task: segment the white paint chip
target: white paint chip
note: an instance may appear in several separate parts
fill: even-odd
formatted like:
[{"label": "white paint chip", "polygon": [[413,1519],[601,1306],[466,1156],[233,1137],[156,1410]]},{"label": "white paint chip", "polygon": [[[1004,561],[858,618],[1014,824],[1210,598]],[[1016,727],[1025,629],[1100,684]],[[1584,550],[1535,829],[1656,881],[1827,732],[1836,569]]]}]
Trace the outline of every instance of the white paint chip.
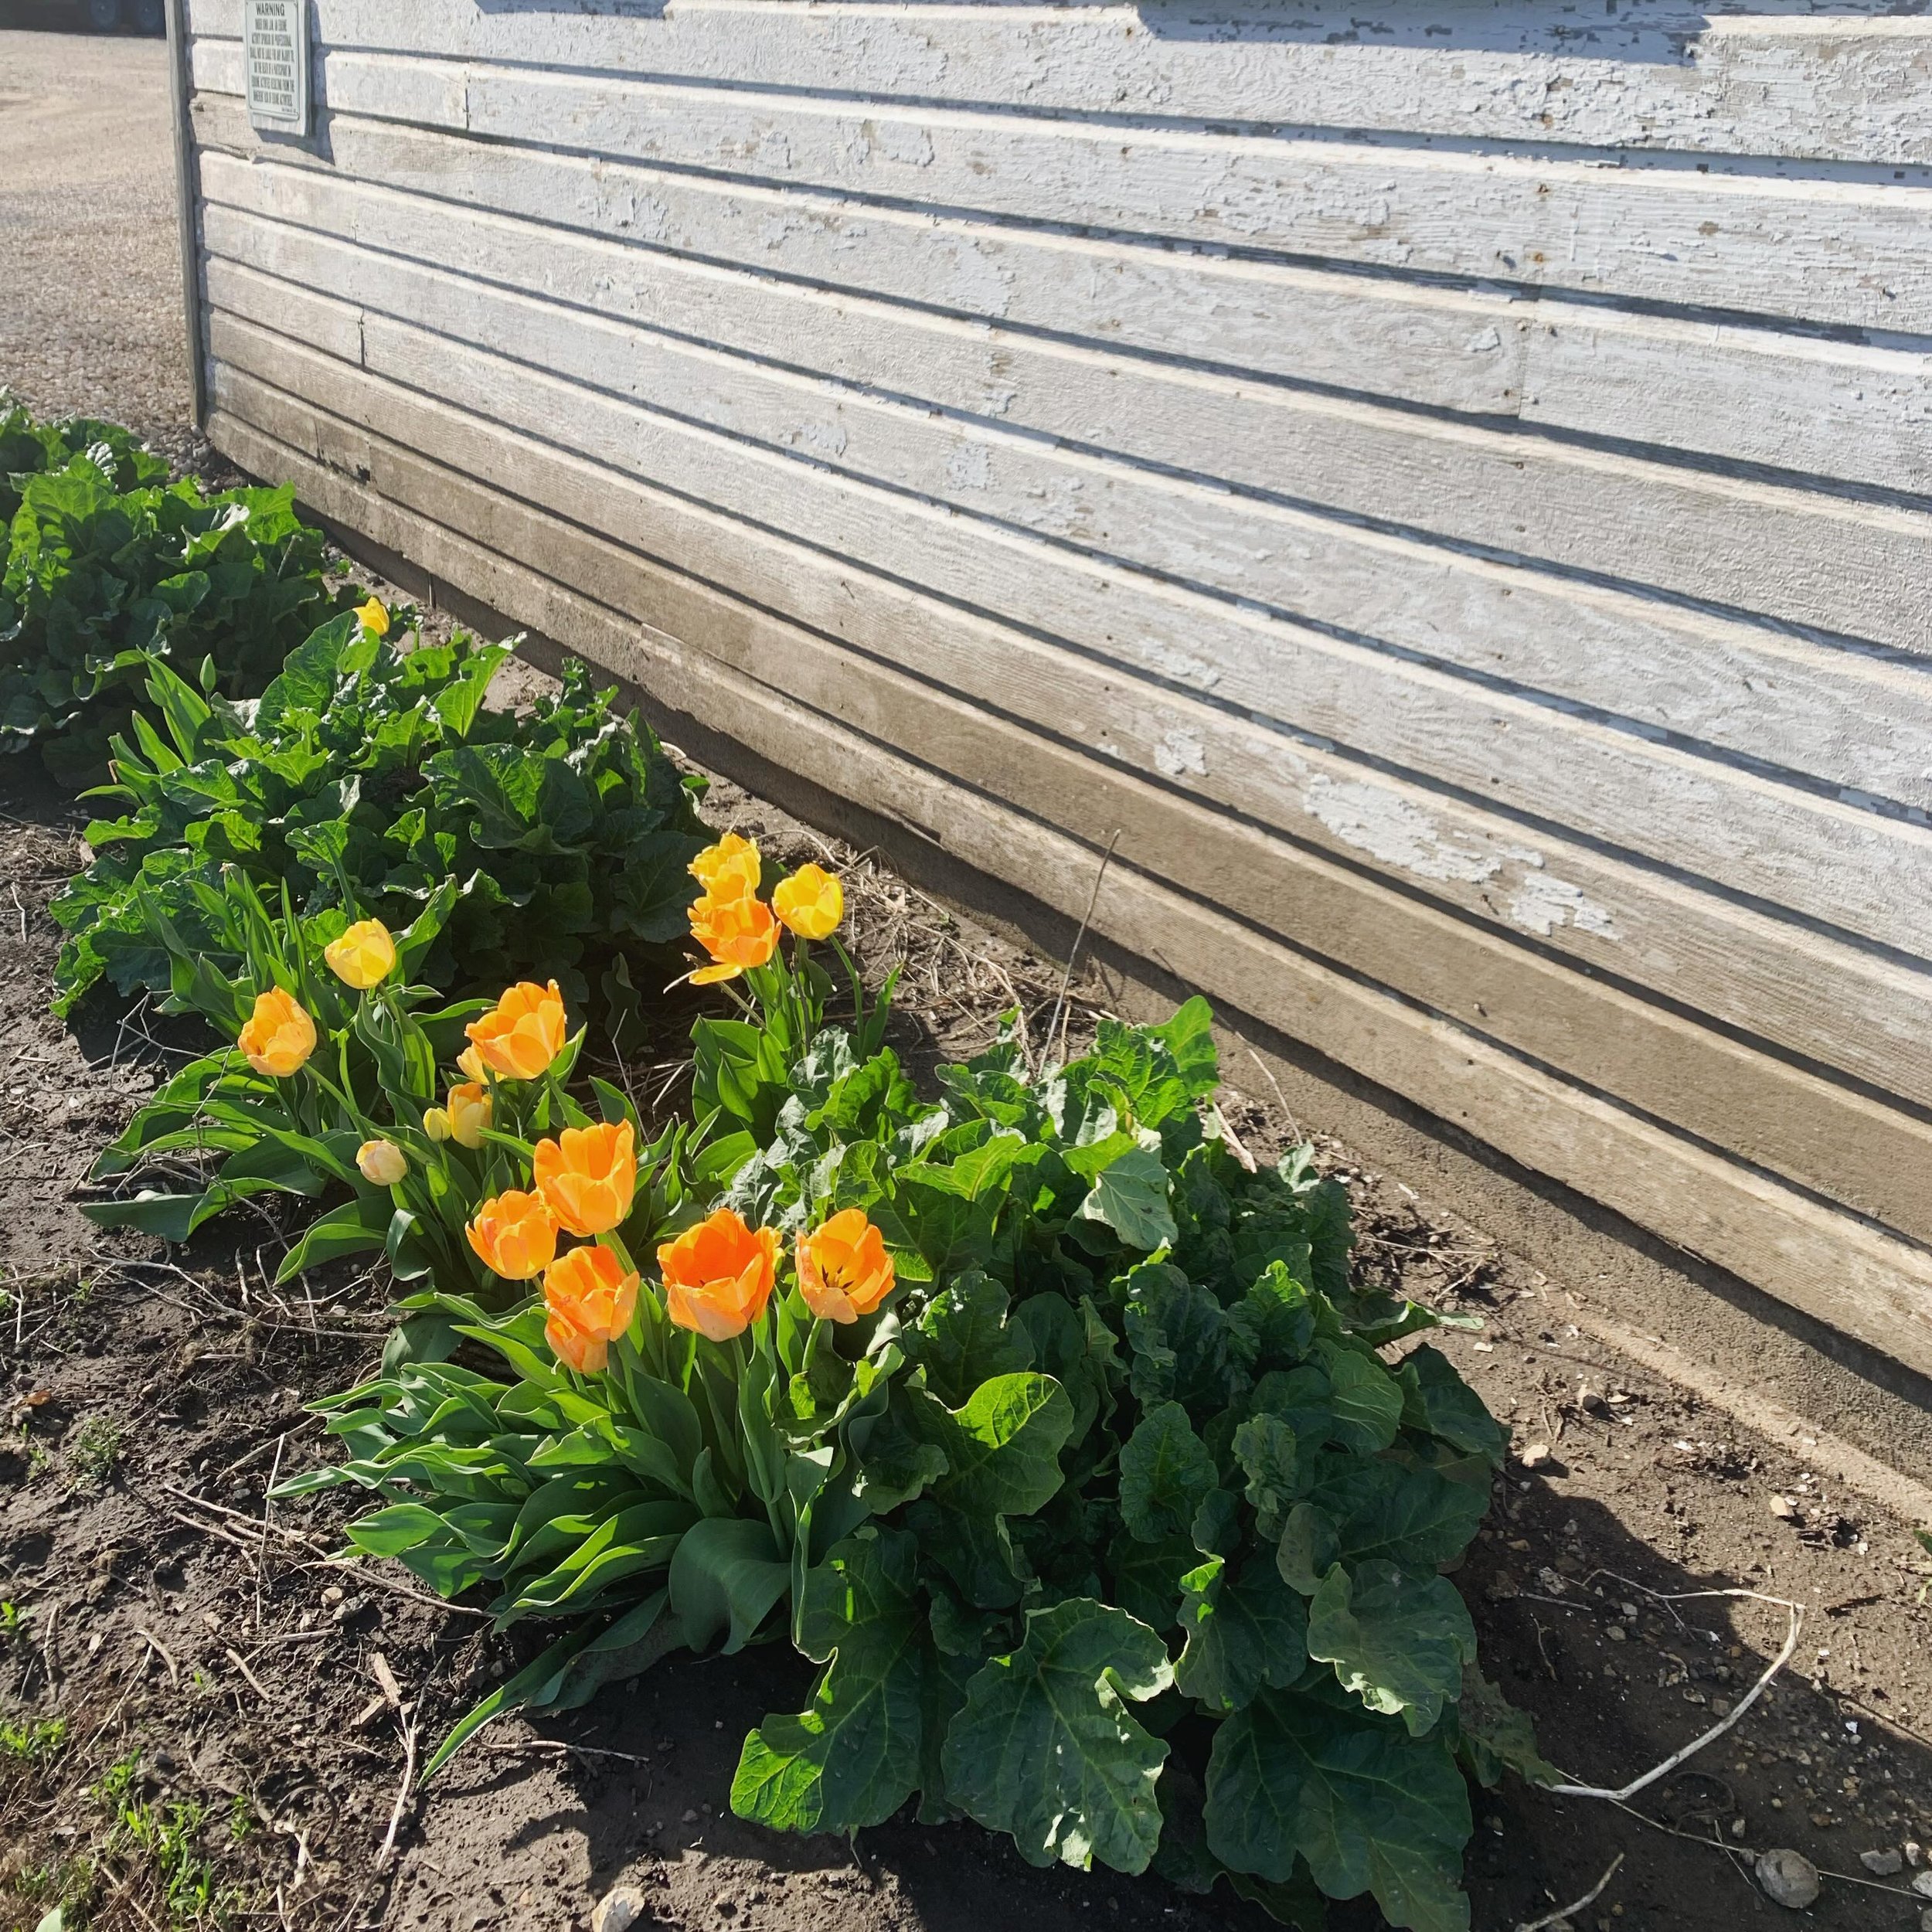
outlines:
[{"label": "white paint chip", "polygon": [[1186,774],[1205,776],[1207,770],[1204,746],[1199,738],[1179,728],[1172,728],[1154,746],[1156,767],[1164,775],[1177,777]]},{"label": "white paint chip", "polygon": [[1304,808],[1342,842],[1366,853],[1392,869],[1425,879],[1480,883],[1500,870],[1501,861],[1481,851],[1447,838],[1433,816],[1394,794],[1363,781],[1342,781],[1317,776],[1303,794]]},{"label": "white paint chip", "polygon": [[957,488],[984,491],[989,486],[991,478],[990,451],[984,443],[962,441],[955,444],[948,454],[946,467],[948,483]]},{"label": "white paint chip", "polygon": [[1609,940],[1621,937],[1610,910],[1587,896],[1579,887],[1539,872],[1526,876],[1509,905],[1509,917],[1513,923],[1546,937],[1565,924]]}]

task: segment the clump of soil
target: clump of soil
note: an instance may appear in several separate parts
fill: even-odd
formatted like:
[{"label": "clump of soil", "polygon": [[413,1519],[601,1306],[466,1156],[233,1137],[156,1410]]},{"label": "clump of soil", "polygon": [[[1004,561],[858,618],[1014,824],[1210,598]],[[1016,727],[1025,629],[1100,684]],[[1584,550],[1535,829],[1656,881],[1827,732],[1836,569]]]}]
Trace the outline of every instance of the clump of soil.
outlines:
[{"label": "clump of soil", "polygon": [[[17,760],[0,767],[0,916],[18,922],[0,964],[1,1395],[8,1410],[0,1498],[0,1920],[28,1926],[64,1896],[105,1927],[242,1923],[457,1932],[587,1926],[596,1900],[620,1882],[641,1889],[649,1923],[967,1932],[996,1913],[1049,1931],[1097,1923],[1166,1932],[1267,1923],[1245,1906],[1185,1898],[1158,1880],[1035,1870],[976,1828],[895,1823],[844,1842],[778,1838],[730,1816],[727,1787],[743,1732],[768,1709],[797,1707],[808,1672],[777,1648],[731,1660],[675,1659],[581,1713],[492,1727],[424,1794],[406,1789],[405,1766],[530,1649],[525,1632],[494,1639],[475,1611],[434,1600],[396,1566],[333,1562],[342,1502],[270,1503],[271,1482],[330,1452],[304,1403],[368,1372],[384,1335],[385,1283],[347,1267],[277,1292],[270,1284],[288,1231],[271,1206],[175,1253],[92,1230],[72,1199],[88,1163],[193,1032],[97,1003],[70,1034],[46,1015],[56,938],[45,901],[73,865],[81,815]],[[1787,1613],[1773,1604],[1685,1593],[1744,1587],[1806,1606],[1801,1648],[1743,1722],[1627,1808],[1509,1787],[1478,1794],[1468,1878],[1478,1928],[1535,1922],[1590,1889],[1620,1852],[1625,1862],[1577,1928],[1768,1927],[1787,1922],[1749,1876],[1757,1851],[1793,1846],[1828,1874],[1811,1921],[1831,1928],[1916,1925],[1932,1834],[1932,1634],[1920,1557],[1906,1528],[1806,1469],[1803,1442],[1768,1443],[1579,1332],[1563,1292],[1326,1141],[1317,1145],[1355,1199],[1364,1270],[1434,1305],[1483,1316],[1484,1332],[1436,1338],[1514,1432],[1516,1453],[1460,1581],[1477,1617],[1487,1669],[1536,1719],[1544,1753],[1579,1781],[1617,1786],[1681,1747],[1742,1700],[1785,1638]],[[916,1068],[981,1048],[1015,1007],[1037,1046],[1063,988],[1058,969],[946,912],[886,869],[719,783],[710,817],[759,836],[775,864],[827,858],[846,875],[856,947],[873,978],[903,966],[894,1042]],[[1284,1105],[1266,1090],[1228,1097],[1234,1131],[1263,1157],[1294,1138]],[[675,1042],[640,1049],[628,1069],[666,1105],[677,1098]],[[1086,974],[1068,989],[1076,1046],[1109,992]],[[1338,1932],[1378,1923],[1359,1902],[1331,1914]]]}]

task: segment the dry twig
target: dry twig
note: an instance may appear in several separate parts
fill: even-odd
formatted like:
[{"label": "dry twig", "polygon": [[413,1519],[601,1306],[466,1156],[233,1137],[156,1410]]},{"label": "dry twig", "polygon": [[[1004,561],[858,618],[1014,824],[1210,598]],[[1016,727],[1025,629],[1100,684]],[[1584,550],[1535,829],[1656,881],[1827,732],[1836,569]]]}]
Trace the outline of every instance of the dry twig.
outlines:
[{"label": "dry twig", "polygon": [[1743,1718],[1794,1652],[1803,1628],[1804,1607],[1795,1602],[1747,1590],[1730,1589],[1665,1594],[1620,1577],[1616,1580],[1668,1606],[1685,1601],[1718,1598],[1751,1600],[1785,1607],[1791,1619],[1787,1638],[1781,1649],[1751,1689],[1718,1723],[1658,1765],[1620,1788],[1563,1784],[1548,1787],[1554,1794],[1596,1798],[1621,1804],[1665,1777],[1732,1728]]},{"label": "dry twig", "polygon": [[179,1673],[175,1660],[168,1649],[158,1638],[144,1627],[136,1625],[134,1633],[145,1641],[159,1657],[168,1672],[171,1684],[179,1686]]},{"label": "dry twig", "polygon": [[1097,869],[1088,903],[1080,921],[1068,955],[1060,987],[1043,1041],[1043,1053],[1049,1055],[1053,1052],[1053,1036],[1057,1026],[1061,1032],[1063,1057],[1066,1027],[1062,1024],[1062,1017],[1077,962],[1079,952],[1097,906],[1106,872],[1122,833],[1117,828],[1110,838]]},{"label": "dry twig", "polygon": [[386,1868],[396,1855],[397,1836],[408,1801],[414,1788],[417,1753],[418,1723],[413,1716],[405,1716],[399,1708],[396,1718],[404,1746],[405,1764],[383,1842],[376,1859],[379,1869]]},{"label": "dry twig", "polygon": [[1515,1932],[1549,1932],[1549,1929],[1567,1922],[1572,1916],[1590,1906],[1604,1893],[1624,1861],[1625,1855],[1620,1851],[1595,1886],[1587,1893],[1573,1902],[1535,1920],[1519,1923]]},{"label": "dry twig", "polygon": [[267,1692],[254,1675],[247,1662],[233,1646],[224,1647],[224,1655],[252,1687],[265,1705],[272,1702]]}]

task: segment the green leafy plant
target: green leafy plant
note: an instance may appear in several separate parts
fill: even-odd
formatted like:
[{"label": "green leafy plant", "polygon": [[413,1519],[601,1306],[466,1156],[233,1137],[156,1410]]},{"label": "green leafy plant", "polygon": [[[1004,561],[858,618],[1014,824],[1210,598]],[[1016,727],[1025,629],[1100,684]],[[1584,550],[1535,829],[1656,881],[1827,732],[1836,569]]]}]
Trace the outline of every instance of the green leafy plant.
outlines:
[{"label": "green leafy plant", "polygon": [[[1220,1128],[1208,1009],[1195,1000],[1162,1028],[1104,1023],[1093,1053],[1036,1074],[1013,1040],[941,1075],[940,1104],[922,1101],[888,1049],[821,1029],[793,971],[750,988],[763,1019],[699,1023],[693,1103],[729,1225],[800,1240],[798,1270],[736,1345],[672,1337],[682,1264],[670,1248],[602,1374],[567,1372],[544,1352],[542,1304],[461,1323],[504,1367],[415,1369],[329,1405],[354,1461],[298,1482],[362,1481],[389,1499],[351,1532],[364,1549],[384,1545],[444,1590],[492,1584],[499,1617],[583,1612],[573,1630],[467,1719],[437,1762],[478,1722],[516,1702],[567,1706],[677,1644],[701,1649],[784,1635],[824,1668],[804,1710],[770,1716],[747,1741],[731,1793],[740,1815],[787,1829],[849,1831],[883,1821],[914,1798],[929,1821],[964,1814],[1011,1835],[1029,1860],[1158,1870],[1197,1892],[1223,1883],[1295,1924],[1317,1923],[1322,1899],[1371,1893],[1393,1924],[1441,1932],[1468,1925],[1458,1874],[1471,1814],[1464,1775],[1543,1774],[1526,1723],[1480,1675],[1470,1617],[1448,1578],[1485,1511],[1503,1434],[1444,1356],[1413,1339],[1438,1320],[1423,1307],[1352,1286],[1348,1199],[1301,1149],[1257,1172]],[[808,1249],[846,1216],[876,1230],[892,1260],[896,1298],[837,1325],[828,1351],[800,1318]],[[689,1406],[638,1397],[638,1372]],[[781,1499],[813,1502],[809,1531]],[[567,1591],[579,1567],[599,1593]]]},{"label": "green leafy plant", "polygon": [[90,1417],[77,1428],[65,1450],[65,1458],[77,1481],[86,1487],[99,1488],[108,1482],[117,1465],[125,1433],[121,1427],[106,1417]]},{"label": "green leafy plant", "polygon": [[45,1764],[60,1752],[67,1740],[69,1728],[66,1719],[58,1717],[46,1719],[0,1719],[0,1757],[22,1765],[36,1766]]},{"label": "green leafy plant", "polygon": [[10,524],[20,505],[22,488],[29,475],[63,469],[73,457],[83,455],[121,492],[162,482],[167,474],[166,464],[122,427],[94,419],[72,417],[48,423],[39,423],[0,388],[0,526]]},{"label": "green leafy plant", "polygon": [[94,1788],[96,1801],[107,1811],[111,1822],[104,1847],[111,1857],[140,1859],[147,1866],[168,1924],[180,1927],[222,1926],[230,1922],[243,1902],[233,1888],[220,1886],[202,1840],[210,1821],[206,1807],[197,1799],[146,1798],[138,1756],[130,1756],[112,1766]]},{"label": "green leafy plant", "polygon": [[[148,667],[146,685],[155,722],[139,716],[115,743],[115,782],[92,794],[117,808],[87,829],[96,859],[50,908],[67,934],[56,970],[56,1011],[64,1013],[104,974],[121,993],[168,985],[170,944],[153,915],[158,907],[184,943],[230,973],[241,964],[234,935],[210,889],[229,866],[277,893],[284,885],[306,916],[349,903],[400,930],[449,879],[460,883],[420,974],[451,992],[492,991],[522,976],[557,977],[576,1000],[588,990],[581,967],[625,946],[662,947],[682,929],[687,865],[703,842],[694,808],[700,781],[682,780],[641,718],[617,710],[614,689],[595,690],[580,664],[566,666],[563,692],[520,713],[485,708],[486,690],[510,647],[483,645],[459,633],[449,645],[401,648],[379,605],[336,617],[305,641],[254,704],[232,704],[194,685],[165,664]],[[629,988],[628,969],[613,963],[613,990]]]},{"label": "green leafy plant", "polygon": [[[322,536],[297,518],[291,490],[238,489],[209,493],[195,479],[162,482],[151,459],[111,433],[96,439],[60,466],[17,474],[5,574],[0,577],[0,749],[37,745],[56,777],[77,784],[105,777],[111,738],[128,727],[153,659],[168,658],[203,668],[209,689],[240,698],[262,690],[291,651],[348,591],[330,585]],[[38,443],[49,461],[62,452],[18,426],[9,434],[16,456]]]}]

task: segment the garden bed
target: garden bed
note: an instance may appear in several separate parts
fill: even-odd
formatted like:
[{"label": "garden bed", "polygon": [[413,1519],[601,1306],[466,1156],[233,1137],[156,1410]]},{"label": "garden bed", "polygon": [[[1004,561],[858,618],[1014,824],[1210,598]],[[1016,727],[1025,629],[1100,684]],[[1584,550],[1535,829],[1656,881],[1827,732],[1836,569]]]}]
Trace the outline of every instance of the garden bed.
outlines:
[{"label": "garden bed", "polygon": [[[26,1617],[0,1664],[13,1720],[66,1723],[66,1747],[43,1764],[9,1766],[0,1825],[8,1921],[32,1924],[61,1860],[93,1860],[97,1924],[167,1922],[166,1883],[206,1858],[210,1886],[261,1923],[464,1928],[580,1923],[613,1884],[638,1884],[658,1920],[687,1925],[961,1927],[984,1923],[989,1900],[1046,1924],[1266,1922],[1251,1908],[1188,1898],[1158,1879],[1036,1870],[978,1827],[894,1821],[843,1842],[777,1836],[731,1816],[728,1797],[742,1737],[767,1709],[796,1708],[810,1673],[783,1645],[725,1659],[673,1658],[568,1718],[495,1725],[398,1819],[393,1860],[382,1862],[413,1723],[424,1746],[534,1647],[437,1603],[394,1564],[328,1568],[344,1512],[334,1501],[266,1502],[268,1483],[335,1454],[301,1406],[366,1372],[386,1331],[383,1286],[349,1262],[275,1291],[276,1228],[215,1223],[185,1252],[90,1228],[70,1203],[72,1189],[183,1037],[180,1026],[96,999],[70,1034],[46,1015],[54,943],[44,903],[72,867],[80,816],[15,760],[0,767],[5,872],[24,944],[9,949],[0,996],[10,1059],[0,1073],[11,1322],[0,1326],[12,1421],[0,1590]],[[1477,1798],[1468,1879],[1478,1927],[1515,1926],[1584,1892],[1620,1851],[1625,1863],[1580,1925],[1773,1925],[1784,1916],[1750,1881],[1748,1852],[1787,1844],[1832,1871],[1813,1921],[1838,1927],[1916,1923],[1909,1867],[1871,1889],[1859,1855],[1932,1840],[1932,1619],[1906,1527],[1806,1474],[1801,1444],[1769,1444],[1587,1338],[1566,1319],[1566,1294],[1324,1143],[1322,1161],[1350,1189],[1366,1277],[1486,1325],[1436,1338],[1515,1435],[1498,1502],[1459,1576],[1492,1675],[1536,1718],[1544,1753],[1588,1782],[1621,1783],[1687,1742],[1750,1686],[1784,1636],[1784,1613],[1753,1603],[1664,1605],[1645,1594],[1744,1586],[1807,1604],[1803,1648],[1740,1725],[1630,1813],[1509,1783]],[[1060,989],[1051,966],[954,917],[890,875],[722,784],[707,801],[712,821],[757,835],[772,860],[834,862],[847,878],[853,940],[872,979],[904,961],[893,1043],[916,1071],[980,1049],[1015,1003],[1039,1030]],[[1226,1104],[1235,1131],[1256,1155],[1273,1155],[1294,1135],[1260,1076]],[[171,1869],[166,1834],[135,1835],[178,1801],[202,1806],[205,1827]],[[634,1064],[676,1078],[678,1019]],[[1076,1046],[1108,990],[1086,977],[1073,988]],[[1337,1927],[1378,1923],[1362,1903],[1331,1910]],[[134,1760],[117,1796],[101,1779]]]}]

